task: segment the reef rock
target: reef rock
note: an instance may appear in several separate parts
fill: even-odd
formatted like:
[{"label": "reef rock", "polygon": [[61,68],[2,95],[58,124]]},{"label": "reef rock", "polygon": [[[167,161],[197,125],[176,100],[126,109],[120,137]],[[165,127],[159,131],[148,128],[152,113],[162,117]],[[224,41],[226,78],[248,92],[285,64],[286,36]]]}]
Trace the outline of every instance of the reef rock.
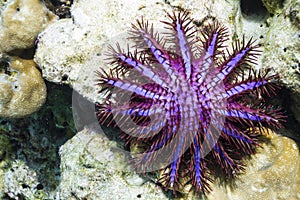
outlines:
[{"label": "reef rock", "polygon": [[[58,83],[64,83],[70,85],[78,92],[92,101],[95,101],[96,92],[94,88],[94,84],[96,77],[94,71],[100,68],[106,68],[110,67],[104,61],[107,44],[115,45],[115,41],[121,41],[125,36],[126,31],[130,30],[131,25],[134,21],[142,16],[152,22],[157,22],[165,18],[166,12],[170,12],[173,8],[180,8],[190,10],[191,16],[195,19],[195,23],[200,26],[204,23],[208,23],[215,19],[226,25],[233,34],[235,39],[240,38],[245,34],[246,40],[252,37],[259,43],[263,43],[262,49],[263,51],[262,55],[258,61],[260,68],[272,68],[281,75],[282,82],[289,88],[297,93],[293,96],[298,109],[293,109],[297,115],[300,105],[298,101],[300,92],[299,73],[299,1],[291,0],[283,2],[279,0],[275,1],[264,0],[260,5],[251,5],[245,1],[232,0],[228,1],[219,0],[212,3],[209,1],[181,1],[175,0],[165,2],[160,0],[152,1],[120,1],[116,2],[99,0],[95,1],[78,0],[74,2],[71,11],[72,19],[59,20],[47,28],[39,36],[38,47],[35,56],[35,60],[42,70],[43,75],[48,81]],[[161,23],[155,23],[155,27],[160,28]]]},{"label": "reef rock", "polygon": [[283,4],[284,1],[282,0],[262,0],[262,1],[264,5],[268,11],[269,13],[274,14],[278,14],[282,12]]},{"label": "reef rock", "polygon": [[156,200],[166,199],[162,191],[148,180],[140,177],[132,171],[131,172],[125,159],[126,155],[118,146],[116,142],[109,140],[104,134],[98,124],[94,124],[86,127],[74,137],[69,140],[60,148],[61,164],[61,178],[57,198],[61,200],[90,199],[158,199]]},{"label": "reef rock", "polygon": [[33,200],[44,199],[48,198],[45,192],[39,188],[40,183],[39,183],[37,174],[26,165],[23,161],[17,160],[12,164],[12,165],[9,171],[8,171],[3,174],[3,178],[4,192],[9,198],[14,199],[31,199]]},{"label": "reef rock", "polygon": [[25,116],[31,114],[36,111],[42,106],[45,101],[46,97],[46,87],[43,79],[33,60],[27,60],[15,57],[14,57],[9,60],[1,62],[0,75],[0,117],[9,118],[17,118]]},{"label": "reef rock", "polygon": [[43,3],[39,0],[10,0],[4,3],[1,8],[0,27],[0,52],[9,52],[13,50],[27,49],[33,47],[37,36],[50,22],[51,22],[58,18],[46,8]]},{"label": "reef rock", "polygon": [[285,1],[284,6],[281,10],[280,14],[276,15],[268,21],[270,24],[269,30],[266,35],[266,40],[264,44],[265,50],[263,60],[264,66],[269,67],[273,69],[280,75],[280,79],[286,87],[290,89],[292,93],[291,99],[289,102],[290,109],[294,114],[300,123],[300,1],[290,1]]},{"label": "reef rock", "polygon": [[[171,12],[173,7],[180,7],[191,10],[191,14],[199,24],[204,23],[208,23],[212,19],[216,17],[230,28],[230,31],[236,32],[236,29],[241,29],[240,25],[235,27],[233,22],[240,22],[239,6],[238,1],[225,2],[221,0],[214,3],[198,1],[194,0],[189,2],[181,1],[170,1],[166,2],[161,0],[151,1],[144,1],[124,0],[120,1],[98,0],[94,1],[82,0],[76,0],[71,8],[72,19],[65,19],[57,21],[46,28],[38,37],[38,47],[34,58],[36,62],[42,70],[43,77],[51,82],[58,83],[64,83],[69,85],[82,95],[94,102],[97,95],[94,85],[96,77],[94,71],[100,68],[109,68],[104,60],[108,44],[115,45],[115,42],[121,40],[126,41],[127,32],[136,19],[143,17],[151,22],[155,22],[155,27],[159,29],[163,27],[163,23],[157,23],[158,21],[166,19],[166,12]],[[238,16],[236,19],[232,16]]]},{"label": "reef rock", "polygon": [[[41,69],[44,78],[51,82],[68,84],[81,95],[94,103],[98,94],[95,88],[95,69],[109,67],[104,61],[107,44],[115,45],[115,41],[121,41],[133,23],[142,16],[152,22],[157,22],[165,18],[165,13],[177,7],[190,10],[196,24],[200,26],[216,18],[227,26],[235,37],[231,39],[241,38],[244,33],[247,41],[251,36],[259,42],[263,43],[261,60],[258,61],[260,68],[272,68],[280,74],[280,79],[286,87],[291,89],[294,93],[292,106],[296,116],[300,113],[299,50],[299,1],[294,0],[280,1],[264,0],[262,5],[258,8],[244,5],[246,1],[231,0],[201,1],[194,0],[190,1],[175,0],[165,1],[161,0],[151,1],[145,1],[75,0],[71,11],[72,19],[59,20],[46,28],[38,37],[38,47],[34,59]],[[156,185],[148,180],[140,177],[127,169],[127,164],[124,160],[125,156],[113,150],[118,147],[115,142],[109,140],[103,135],[99,133],[98,127],[89,125],[60,148],[62,174],[59,188],[58,199],[120,199],[132,198],[151,199],[169,199]],[[293,200],[300,199],[300,167],[299,147],[292,139],[270,132],[270,142],[264,144],[257,154],[247,161],[246,172],[239,175],[232,185],[227,185],[218,180],[214,183],[212,192],[208,195],[207,199],[289,199]],[[94,115],[93,105],[88,115]],[[82,104],[82,111],[86,113],[86,106]],[[187,194],[186,198],[195,198]],[[159,27],[159,22],[154,25]]]},{"label": "reef rock", "polygon": [[[59,188],[59,199],[134,199],[138,197],[142,199],[168,199],[167,194],[147,178],[142,178],[130,170],[127,162],[128,154],[115,141],[111,141],[103,134],[103,130],[96,124],[87,126],[80,132],[61,147],[60,151],[61,159],[61,180]],[[287,199],[300,200],[300,161],[299,148],[293,140],[275,133],[269,130],[267,136],[270,140],[262,145],[262,148],[258,148],[258,153],[250,158],[245,159],[246,168],[245,173],[241,173],[230,184],[226,184],[218,179],[212,184],[212,192],[207,194],[207,199],[242,200],[255,199],[259,200],[268,199]],[[185,191],[184,199],[194,199],[195,197]]]}]

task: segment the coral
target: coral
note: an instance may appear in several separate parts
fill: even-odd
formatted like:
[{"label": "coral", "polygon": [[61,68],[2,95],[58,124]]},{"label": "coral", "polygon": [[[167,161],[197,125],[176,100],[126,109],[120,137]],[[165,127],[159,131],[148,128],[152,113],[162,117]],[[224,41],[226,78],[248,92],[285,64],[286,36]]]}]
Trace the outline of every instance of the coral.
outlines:
[{"label": "coral", "polygon": [[45,101],[46,97],[46,87],[40,73],[36,67],[35,63],[31,60],[27,60],[15,57],[13,57],[9,60],[3,60],[0,67],[0,107],[0,117],[9,117],[16,118],[25,116],[31,114],[36,111],[42,106]]},{"label": "coral", "polygon": [[268,138],[268,142],[262,144],[262,148],[259,148],[256,154],[250,159],[245,159],[246,169],[246,173],[240,175],[233,187],[220,187],[215,185],[209,199],[218,199],[231,200],[236,199],[243,200],[254,199],[258,200],[271,199],[283,199],[300,200],[300,161],[299,146],[291,138],[285,137],[265,128],[259,130],[255,130],[261,133]]},{"label": "coral", "polygon": [[[257,132],[249,131],[249,127],[262,127],[262,124],[277,128],[281,127],[280,121],[284,118],[279,111],[263,104],[263,96],[275,93],[275,83],[276,75],[268,76],[266,72],[255,72],[252,66],[255,62],[259,53],[258,46],[251,41],[236,41],[232,46],[232,54],[224,43],[229,37],[226,28],[217,22],[203,27],[199,36],[196,37],[196,28],[187,11],[178,13],[168,14],[169,21],[163,21],[171,32],[162,36],[153,30],[153,26],[143,19],[139,21],[133,27],[130,38],[134,41],[135,52],[125,51],[118,45],[116,49],[110,47],[109,58],[115,67],[109,74],[102,69],[97,72],[98,84],[101,88],[100,92],[107,92],[107,104],[96,104],[97,116],[101,124],[117,126],[123,131],[122,137],[133,146],[140,145],[140,152],[133,154],[133,164],[135,169],[142,173],[160,170],[162,174],[160,181],[165,189],[176,190],[187,183],[192,183],[193,189],[196,193],[209,191],[211,179],[207,174],[217,166],[227,177],[233,177],[245,168],[241,160],[245,155],[254,153],[259,141]],[[180,177],[186,177],[185,182],[180,182]]]},{"label": "coral", "polygon": [[54,21],[57,17],[47,9],[40,0],[9,0],[2,8],[1,12],[0,33],[0,52],[9,52],[13,50],[20,49],[27,49],[33,47],[37,36],[49,23]]},{"label": "coral", "polygon": [[[5,194],[3,194],[3,185],[8,185],[6,190],[12,195],[24,196],[28,199],[33,199],[29,196],[35,192],[46,194],[47,197],[36,199],[55,199],[56,189],[59,183],[60,175],[60,159],[58,153],[58,148],[65,143],[67,139],[74,135],[75,129],[71,111],[70,112],[72,91],[69,87],[64,87],[49,83],[47,84],[48,92],[46,102],[39,111],[27,117],[15,119],[6,119],[0,118],[0,147],[0,199],[5,199]],[[15,176],[23,176],[17,173],[29,173],[34,175],[34,180],[31,187],[26,189],[16,184]],[[18,160],[17,165],[21,164],[20,169],[26,163],[25,170],[15,170],[16,166],[16,160]],[[11,178],[3,180],[3,174],[7,172]]]}]

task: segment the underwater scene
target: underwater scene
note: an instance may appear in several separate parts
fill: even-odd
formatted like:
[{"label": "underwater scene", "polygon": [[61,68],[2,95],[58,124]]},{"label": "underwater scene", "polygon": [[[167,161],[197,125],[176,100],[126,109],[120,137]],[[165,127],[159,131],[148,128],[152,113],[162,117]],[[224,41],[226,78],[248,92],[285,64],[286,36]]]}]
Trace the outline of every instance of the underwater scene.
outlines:
[{"label": "underwater scene", "polygon": [[177,200],[300,200],[300,0],[216,0],[212,1],[196,0],[92,0],[1,0],[0,8],[0,199],[7,200],[109,200],[114,199]]}]

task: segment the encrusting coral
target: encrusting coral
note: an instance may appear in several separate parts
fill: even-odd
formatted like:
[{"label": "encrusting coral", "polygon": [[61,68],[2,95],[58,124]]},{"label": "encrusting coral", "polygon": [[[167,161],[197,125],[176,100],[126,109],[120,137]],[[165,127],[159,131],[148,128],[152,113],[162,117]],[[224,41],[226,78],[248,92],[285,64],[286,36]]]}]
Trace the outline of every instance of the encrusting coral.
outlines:
[{"label": "encrusting coral", "polygon": [[36,67],[35,63],[31,60],[27,60],[15,57],[14,57],[9,60],[5,60],[1,62],[0,71],[0,117],[15,118],[22,117],[33,113],[41,107],[45,101],[46,97],[46,87],[40,73]]}]

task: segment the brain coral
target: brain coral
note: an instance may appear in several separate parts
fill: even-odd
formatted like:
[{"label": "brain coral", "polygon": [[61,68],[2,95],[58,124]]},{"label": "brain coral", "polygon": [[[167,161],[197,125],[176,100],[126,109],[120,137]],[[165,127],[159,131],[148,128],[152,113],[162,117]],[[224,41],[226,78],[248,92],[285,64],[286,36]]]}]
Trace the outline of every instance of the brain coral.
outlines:
[{"label": "brain coral", "polygon": [[38,110],[42,106],[45,101],[46,97],[46,87],[40,73],[36,67],[35,63],[31,60],[27,60],[19,58],[14,57],[9,61],[2,61],[0,64],[0,117],[9,117],[16,118],[25,116],[30,114]]},{"label": "brain coral", "polygon": [[9,0],[6,4],[1,10],[0,25],[0,51],[5,52],[9,52],[16,49],[25,49],[33,47],[35,40],[37,36],[46,26],[57,17],[47,9],[41,1],[37,0]]}]

